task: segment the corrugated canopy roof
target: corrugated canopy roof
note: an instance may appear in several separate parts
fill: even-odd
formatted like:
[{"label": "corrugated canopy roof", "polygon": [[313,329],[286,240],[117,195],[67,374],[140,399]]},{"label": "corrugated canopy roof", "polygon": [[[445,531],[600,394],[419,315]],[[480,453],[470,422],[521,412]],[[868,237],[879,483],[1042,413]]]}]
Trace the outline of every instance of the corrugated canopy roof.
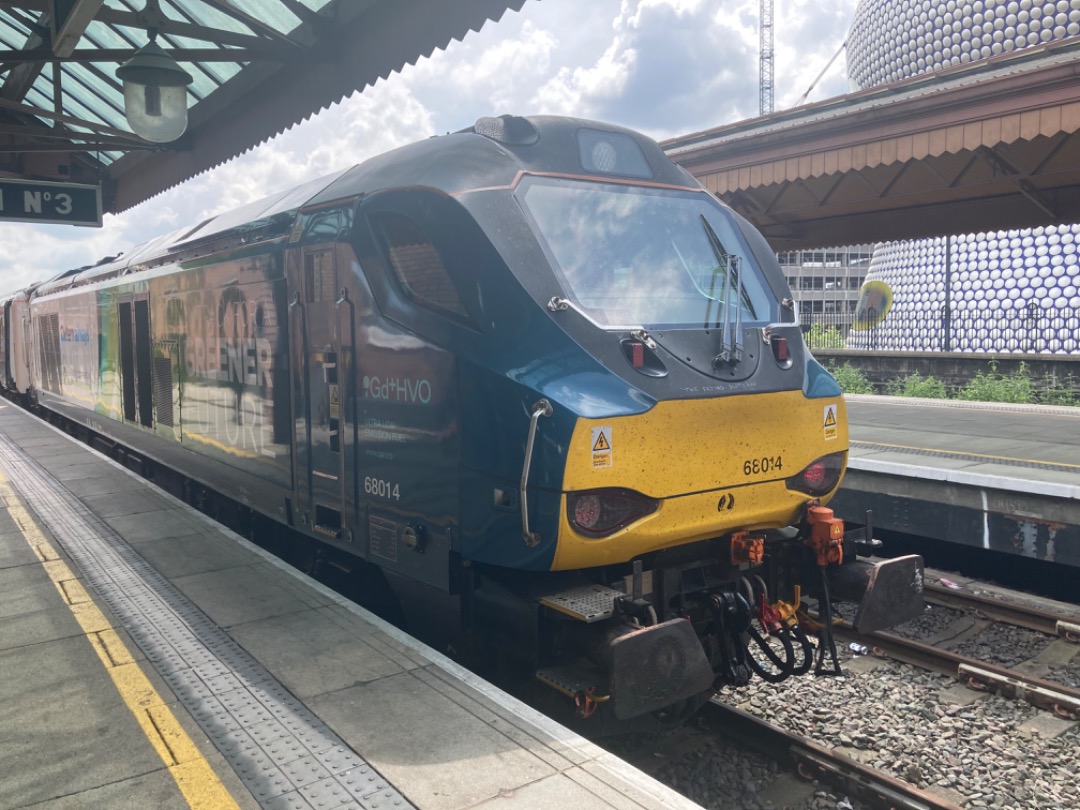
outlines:
[{"label": "corrugated canopy roof", "polygon": [[943,70],[927,73],[792,110],[666,141],[660,146],[708,189],[755,223],[776,251],[1077,222],[1080,212],[1080,37],[1072,37]]},{"label": "corrugated canopy roof", "polygon": [[[2,0],[0,12],[0,176],[103,184],[104,211],[119,212],[241,153],[333,103],[499,17],[508,9],[519,10],[524,0],[18,0]],[[188,131],[173,144],[150,144],[131,133],[125,119],[122,88],[114,71],[148,40],[150,30],[157,31],[157,42],[190,74]]]}]

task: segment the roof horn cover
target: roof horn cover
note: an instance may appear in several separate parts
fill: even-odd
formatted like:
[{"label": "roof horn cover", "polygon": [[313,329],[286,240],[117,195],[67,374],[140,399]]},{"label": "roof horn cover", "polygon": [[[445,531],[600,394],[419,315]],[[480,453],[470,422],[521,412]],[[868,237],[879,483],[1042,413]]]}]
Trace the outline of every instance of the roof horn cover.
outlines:
[{"label": "roof horn cover", "polygon": [[539,133],[535,126],[524,117],[507,115],[496,117],[483,117],[478,119],[474,125],[473,131],[478,134],[500,143],[511,146],[527,146],[535,144],[539,139]]}]

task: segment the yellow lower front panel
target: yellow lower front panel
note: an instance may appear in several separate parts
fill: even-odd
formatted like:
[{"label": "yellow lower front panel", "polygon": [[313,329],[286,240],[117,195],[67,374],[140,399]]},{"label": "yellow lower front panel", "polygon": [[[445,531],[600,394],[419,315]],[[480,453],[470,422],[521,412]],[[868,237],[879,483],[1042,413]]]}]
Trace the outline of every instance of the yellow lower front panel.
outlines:
[{"label": "yellow lower front panel", "polygon": [[651,551],[712,538],[747,528],[772,528],[789,525],[798,518],[801,507],[808,499],[807,495],[787,490],[783,480],[723,490],[718,490],[662,500],[658,510],[621,531],[604,538],[587,538],[577,533],[569,523],[564,494],[560,524],[558,549],[552,566],[553,570],[566,570],[618,563]]},{"label": "yellow lower front panel", "polygon": [[660,501],[659,510],[609,537],[595,539],[578,534],[569,523],[564,494],[554,571],[622,562],[646,552],[720,536],[733,531],[790,525],[809,496],[786,488],[785,481],[824,455],[848,451],[847,418],[842,398],[808,399],[799,391],[773,393],[661,402],[644,414],[600,420],[581,419],[576,426],[567,455],[563,492],[613,488],[630,489]]}]

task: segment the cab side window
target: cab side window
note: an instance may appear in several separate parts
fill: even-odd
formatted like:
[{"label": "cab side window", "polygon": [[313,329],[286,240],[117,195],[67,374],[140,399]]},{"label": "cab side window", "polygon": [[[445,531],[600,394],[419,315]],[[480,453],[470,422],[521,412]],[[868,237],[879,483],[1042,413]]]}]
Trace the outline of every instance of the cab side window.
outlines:
[{"label": "cab side window", "polygon": [[348,209],[337,208],[317,212],[307,215],[307,220],[303,227],[303,239],[304,243],[328,242],[337,240],[347,233],[352,221],[352,211]]},{"label": "cab side window", "polygon": [[430,309],[467,318],[468,314],[460,298],[438,251],[417,223],[405,215],[393,212],[377,212],[370,215],[370,222],[398,283],[408,296],[417,303]]}]

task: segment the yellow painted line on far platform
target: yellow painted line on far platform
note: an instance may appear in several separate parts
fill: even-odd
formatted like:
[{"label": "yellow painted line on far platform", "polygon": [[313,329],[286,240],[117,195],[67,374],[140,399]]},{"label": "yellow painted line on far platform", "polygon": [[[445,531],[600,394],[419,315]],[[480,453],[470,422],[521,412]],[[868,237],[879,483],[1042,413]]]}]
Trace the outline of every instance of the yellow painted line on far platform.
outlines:
[{"label": "yellow painted line on far platform", "polygon": [[188,804],[194,810],[229,810],[239,807],[207,761],[153,686],[122,640],[66,563],[61,558],[14,492],[5,476],[0,473],[0,496],[32,549],[94,649],[122,698],[170,773]]},{"label": "yellow painted line on far platform", "polygon": [[909,451],[920,451],[938,453],[944,455],[961,456],[971,458],[985,459],[991,461],[1011,462],[1041,466],[1064,467],[1080,470],[1080,465],[1054,461],[1040,460],[992,455],[967,451],[953,450],[875,442],[854,440],[850,442],[853,448],[870,446]]}]

